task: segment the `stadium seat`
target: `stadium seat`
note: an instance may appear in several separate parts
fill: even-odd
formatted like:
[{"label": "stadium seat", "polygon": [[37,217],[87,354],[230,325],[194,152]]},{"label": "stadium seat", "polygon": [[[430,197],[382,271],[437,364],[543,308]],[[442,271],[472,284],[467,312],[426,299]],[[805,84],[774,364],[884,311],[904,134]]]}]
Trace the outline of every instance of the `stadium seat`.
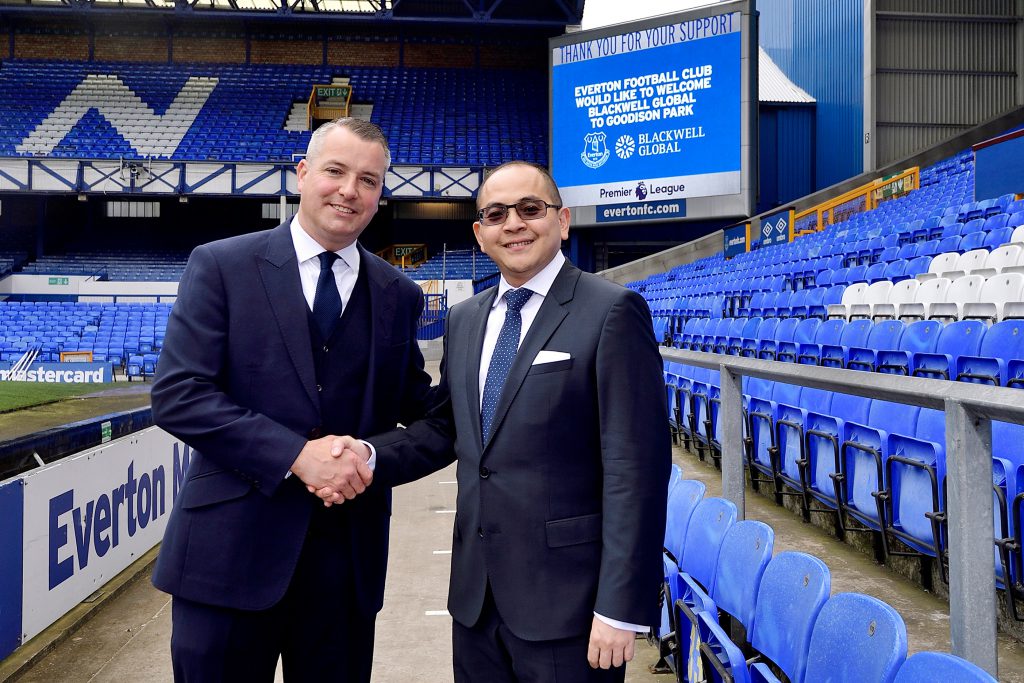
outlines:
[{"label": "stadium seat", "polygon": [[[804,553],[785,551],[775,556],[765,570],[758,593],[750,641],[755,650],[780,668],[791,681],[804,681],[811,635],[817,616],[828,599],[831,586],[829,569],[820,559]],[[774,679],[766,662],[760,661],[751,665],[751,681]]]},{"label": "stadium seat", "polygon": [[987,329],[981,343],[977,355],[961,355],[956,361],[956,380],[1004,387],[1008,381],[1008,360],[1022,358],[1024,335],[1024,321],[1016,320],[998,322]]},{"label": "stadium seat", "polygon": [[981,321],[960,321],[941,326],[934,352],[918,352],[913,354],[911,360],[911,375],[946,380],[956,377],[956,361],[961,356],[971,356],[978,355],[986,328]]},{"label": "stadium seat", "polygon": [[928,313],[928,319],[960,320],[964,318],[964,304],[978,302],[985,279],[979,275],[965,275],[952,281],[944,296],[944,300],[932,304]]},{"label": "stadium seat", "polygon": [[825,320],[817,327],[813,341],[797,344],[796,363],[820,365],[822,346],[834,346],[840,343],[842,331],[846,324],[842,319]]},{"label": "stadium seat", "polygon": [[847,420],[841,449],[840,468],[837,490],[841,523],[845,531],[858,530],[847,523],[852,517],[870,530],[880,531],[884,520],[883,502],[878,494],[884,487],[884,467],[890,451],[889,435],[903,433],[916,424],[920,407],[873,399],[869,408],[866,424]]},{"label": "stadium seat", "polygon": [[[677,651],[680,656],[688,659],[691,643],[691,635],[697,622],[696,614],[705,611],[717,611],[717,606],[710,596],[714,593],[721,545],[726,533],[736,520],[737,510],[733,502],[720,498],[705,498],[696,506],[688,526],[679,572],[669,581],[674,587],[670,593],[671,604],[676,612],[675,618]],[[681,666],[677,657],[670,662],[676,667]]]},{"label": "stadium seat", "polygon": [[963,314],[964,319],[978,319],[996,322],[1003,319],[1004,307],[1010,302],[1020,304],[1024,299],[1024,274],[1018,273],[1003,273],[989,277],[982,286],[977,302],[964,303]]},{"label": "stadium seat", "polygon": [[867,291],[868,285],[863,282],[851,284],[844,290],[841,304],[835,304],[827,306],[827,318],[840,318],[849,320],[850,312],[853,305],[863,303],[864,297]]},{"label": "stadium seat", "polygon": [[930,652],[919,652],[910,656],[901,667],[892,683],[935,683],[939,681],[962,683],[997,683],[996,679],[980,668],[965,660],[948,653]]},{"label": "stadium seat", "polygon": [[832,683],[888,683],[892,681],[906,658],[908,644],[905,624],[898,612],[886,603],[870,596],[856,593],[839,593],[829,598],[817,616],[810,639],[804,681],[828,681]]},{"label": "stadium seat", "polygon": [[900,339],[906,326],[904,322],[899,320],[886,320],[874,323],[863,346],[852,346],[847,349],[847,355],[846,368],[874,372],[877,368],[878,363],[877,356],[880,351],[894,351],[899,349]]},{"label": "stadium seat", "polygon": [[933,353],[936,347],[943,326],[939,322],[920,320],[912,323],[905,328],[900,338],[898,350],[879,350],[876,354],[877,371],[890,374],[911,375],[914,369],[913,360],[916,354]]}]

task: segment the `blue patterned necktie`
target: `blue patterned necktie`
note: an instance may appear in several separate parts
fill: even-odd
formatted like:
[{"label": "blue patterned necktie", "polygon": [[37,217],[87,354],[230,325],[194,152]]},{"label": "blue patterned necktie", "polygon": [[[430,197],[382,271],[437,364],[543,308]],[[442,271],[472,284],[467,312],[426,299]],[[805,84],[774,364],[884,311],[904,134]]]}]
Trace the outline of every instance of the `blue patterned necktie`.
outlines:
[{"label": "blue patterned necktie", "polygon": [[500,330],[490,362],[485,382],[481,410],[482,442],[486,444],[491,428],[502,389],[518,349],[522,324],[521,309],[533,294],[531,290],[521,288],[507,290],[504,296],[507,308],[504,322]]},{"label": "blue patterned necktie", "polygon": [[342,302],[332,268],[334,262],[340,257],[335,252],[325,251],[318,255],[321,265],[321,269],[316,287],[312,311],[313,318],[321,334],[323,341],[329,339],[342,312]]}]

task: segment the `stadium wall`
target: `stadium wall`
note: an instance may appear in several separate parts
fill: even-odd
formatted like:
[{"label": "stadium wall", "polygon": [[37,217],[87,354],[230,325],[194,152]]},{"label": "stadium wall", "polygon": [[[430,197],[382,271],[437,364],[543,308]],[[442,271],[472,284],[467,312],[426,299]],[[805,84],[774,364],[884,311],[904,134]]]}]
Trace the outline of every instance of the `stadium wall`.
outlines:
[{"label": "stadium wall", "polygon": [[759,11],[759,43],[788,77],[817,100],[814,170],[814,189],[822,189],[862,172],[863,98],[863,0],[834,0],[826,3],[815,0],[761,0],[756,4]]},{"label": "stadium wall", "polygon": [[1012,0],[875,0],[873,20],[867,23],[867,39],[872,65],[865,81],[865,133],[872,143],[865,146],[865,169],[881,166],[936,144],[1024,103],[1024,83],[1020,74],[1024,64],[1024,25],[1021,4]]}]

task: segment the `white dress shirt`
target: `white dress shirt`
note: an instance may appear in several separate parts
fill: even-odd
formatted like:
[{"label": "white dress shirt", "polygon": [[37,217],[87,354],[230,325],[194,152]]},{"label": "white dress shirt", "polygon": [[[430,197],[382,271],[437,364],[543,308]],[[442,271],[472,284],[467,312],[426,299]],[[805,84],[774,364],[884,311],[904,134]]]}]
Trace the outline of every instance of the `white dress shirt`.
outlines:
[{"label": "white dress shirt", "polygon": [[[307,233],[301,226],[296,214],[290,224],[291,237],[297,258],[302,291],[310,311],[312,311],[317,283],[320,274],[321,266],[318,255],[326,250]],[[352,244],[336,252],[339,257],[334,263],[332,267],[344,310],[350,299],[357,280],[360,266],[360,255],[355,241]]]},{"label": "white dress shirt", "polygon": [[[521,345],[534,321],[541,306],[564,263],[566,257],[558,250],[550,263],[521,286],[532,291],[532,295],[523,306],[520,312],[522,320],[519,343]],[[479,379],[479,395],[482,404],[487,373],[500,331],[505,321],[507,306],[504,296],[505,292],[513,288],[502,275],[498,285],[498,291],[488,317],[481,353]],[[649,632],[649,626],[637,625],[612,619],[595,612],[595,617],[607,624],[619,629],[640,632]]]}]

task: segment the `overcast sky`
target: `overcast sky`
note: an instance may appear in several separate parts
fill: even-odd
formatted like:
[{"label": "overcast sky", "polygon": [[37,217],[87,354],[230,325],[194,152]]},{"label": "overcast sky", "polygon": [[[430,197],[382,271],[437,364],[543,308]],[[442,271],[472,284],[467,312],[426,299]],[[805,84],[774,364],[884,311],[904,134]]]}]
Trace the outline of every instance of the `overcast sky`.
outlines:
[{"label": "overcast sky", "polygon": [[675,12],[704,5],[713,4],[722,0],[586,0],[582,24],[584,30]]}]

